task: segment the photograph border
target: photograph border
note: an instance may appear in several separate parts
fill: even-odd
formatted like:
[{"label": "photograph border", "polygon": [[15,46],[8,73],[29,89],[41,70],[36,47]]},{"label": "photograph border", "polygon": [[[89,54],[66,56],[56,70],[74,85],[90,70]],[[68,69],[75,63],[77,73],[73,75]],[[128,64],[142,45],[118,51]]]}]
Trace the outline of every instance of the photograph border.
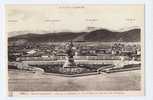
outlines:
[{"label": "photograph border", "polygon": [[[121,0],[101,1],[95,0],[94,2],[90,0],[86,0],[83,2],[79,1],[81,0],[75,2],[70,0],[65,0],[68,1],[63,3],[63,1],[61,2],[54,0],[56,2],[45,0],[46,1],[40,0],[34,2],[30,2],[30,0],[21,1],[19,0],[7,0],[5,1],[6,2],[2,1],[0,6],[2,13],[0,17],[0,22],[4,24],[1,25],[1,30],[0,30],[2,34],[0,34],[1,38],[1,44],[0,42],[1,50],[1,59],[3,75],[1,76],[2,78],[5,82],[1,83],[2,89],[3,90],[1,98],[7,99],[6,90],[7,83],[5,77],[6,79],[6,71],[5,73],[7,66],[7,54],[6,56],[7,49],[6,44],[7,42],[5,34],[5,16],[4,5],[7,4],[40,4],[44,3],[53,4],[64,4],[64,3],[69,4],[75,3],[93,4],[99,3],[102,4],[144,4],[145,6],[145,23],[144,40],[145,38],[144,45],[144,60],[145,70],[144,68],[145,73],[144,78],[145,76],[145,95],[143,96],[122,96],[116,96],[114,97],[106,96],[96,97],[98,98],[94,97],[93,99],[99,99],[116,100],[120,100],[122,99],[127,100],[131,99],[138,100],[151,100],[153,97],[153,86],[152,88],[153,78],[150,76],[153,76],[153,67],[152,69],[153,63],[152,61],[153,57],[153,52],[152,54],[153,46],[152,47],[153,39],[152,40],[153,33],[152,35],[153,28],[152,30],[153,24],[153,20],[152,18],[153,14],[152,10],[153,6],[153,2],[150,0],[126,0],[123,2],[119,1]],[[72,99],[72,97],[70,98],[64,97],[65,100],[68,99]],[[38,97],[31,97],[37,99],[39,100],[40,98]],[[41,98],[43,99],[50,99],[50,97],[45,97],[47,98]],[[13,98],[10,99],[15,100],[16,100],[17,97]],[[93,97],[86,97],[91,100],[92,98]],[[18,98],[19,100],[25,98]],[[81,99],[86,99],[84,98],[78,98]],[[58,98],[55,99],[59,100]],[[63,97],[62,98],[63,100]]]}]

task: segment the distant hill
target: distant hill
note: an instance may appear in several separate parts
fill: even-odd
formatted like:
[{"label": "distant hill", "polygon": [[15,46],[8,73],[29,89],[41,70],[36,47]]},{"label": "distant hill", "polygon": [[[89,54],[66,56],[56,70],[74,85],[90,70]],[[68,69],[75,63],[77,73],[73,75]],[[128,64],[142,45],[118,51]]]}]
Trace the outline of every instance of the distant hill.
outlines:
[{"label": "distant hill", "polygon": [[114,42],[120,40],[121,38],[123,42],[139,42],[140,40],[140,29],[134,29],[122,32],[113,32],[108,30],[102,29],[104,30],[96,30],[91,32],[83,38],[88,41],[99,41],[110,42]]},{"label": "distant hill", "polygon": [[23,35],[19,35],[11,37],[8,38],[9,41],[17,41],[21,39],[28,40],[26,41],[33,42],[50,42],[48,41],[60,42],[72,40],[73,41],[78,41],[95,42],[114,42],[120,40],[118,39],[122,39],[122,42],[139,42],[140,40],[140,34],[141,30],[139,29],[134,29],[122,32],[116,32],[105,29],[98,29],[100,30],[96,30],[89,32],[76,32],[78,33],[71,32],[67,32],[51,33],[40,34],[34,33],[28,33]]}]

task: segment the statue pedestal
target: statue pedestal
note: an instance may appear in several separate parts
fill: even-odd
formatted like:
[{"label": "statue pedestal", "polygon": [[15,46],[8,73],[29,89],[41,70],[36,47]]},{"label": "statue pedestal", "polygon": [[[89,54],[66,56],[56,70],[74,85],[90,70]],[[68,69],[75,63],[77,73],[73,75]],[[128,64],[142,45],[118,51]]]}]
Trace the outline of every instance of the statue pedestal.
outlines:
[{"label": "statue pedestal", "polygon": [[76,62],[75,64],[74,58],[70,58],[66,57],[66,60],[63,66],[62,71],[63,73],[72,74],[80,73],[82,70],[82,68],[77,67]]},{"label": "statue pedestal", "polygon": [[75,61],[74,63],[74,58],[70,58],[66,57],[66,60],[63,66],[63,68],[68,68],[73,67],[71,68],[77,67]]}]

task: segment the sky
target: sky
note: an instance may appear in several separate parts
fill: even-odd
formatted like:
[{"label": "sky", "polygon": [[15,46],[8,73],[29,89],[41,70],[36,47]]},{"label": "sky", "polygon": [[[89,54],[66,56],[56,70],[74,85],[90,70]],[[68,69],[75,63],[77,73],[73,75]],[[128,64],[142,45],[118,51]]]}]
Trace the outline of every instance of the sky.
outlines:
[{"label": "sky", "polygon": [[128,29],[137,27],[143,29],[144,27],[144,5],[141,4],[137,5],[31,5],[17,5],[13,4],[11,5],[6,5],[5,8],[6,13],[5,17],[6,21],[6,31],[8,34],[8,36],[12,36],[17,35],[24,34],[24,32],[36,32],[40,34],[44,34],[46,32],[54,32],[71,31],[73,32],[88,31],[96,29],[105,28],[111,30],[119,31],[123,31]]}]

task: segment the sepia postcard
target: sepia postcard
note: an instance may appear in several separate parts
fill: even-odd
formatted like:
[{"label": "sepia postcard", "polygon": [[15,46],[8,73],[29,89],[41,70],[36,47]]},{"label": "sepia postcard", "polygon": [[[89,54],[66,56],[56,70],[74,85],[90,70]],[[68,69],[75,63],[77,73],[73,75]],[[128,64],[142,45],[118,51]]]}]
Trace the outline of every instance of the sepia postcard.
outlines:
[{"label": "sepia postcard", "polygon": [[133,95],[138,96],[143,96],[145,88],[144,87],[144,37],[144,4],[117,4],[73,5],[29,4],[9,4],[5,6],[5,30],[7,38],[8,54],[7,70],[8,84],[8,96],[68,96],[66,95],[75,96],[126,96],[124,95],[131,96]]}]

